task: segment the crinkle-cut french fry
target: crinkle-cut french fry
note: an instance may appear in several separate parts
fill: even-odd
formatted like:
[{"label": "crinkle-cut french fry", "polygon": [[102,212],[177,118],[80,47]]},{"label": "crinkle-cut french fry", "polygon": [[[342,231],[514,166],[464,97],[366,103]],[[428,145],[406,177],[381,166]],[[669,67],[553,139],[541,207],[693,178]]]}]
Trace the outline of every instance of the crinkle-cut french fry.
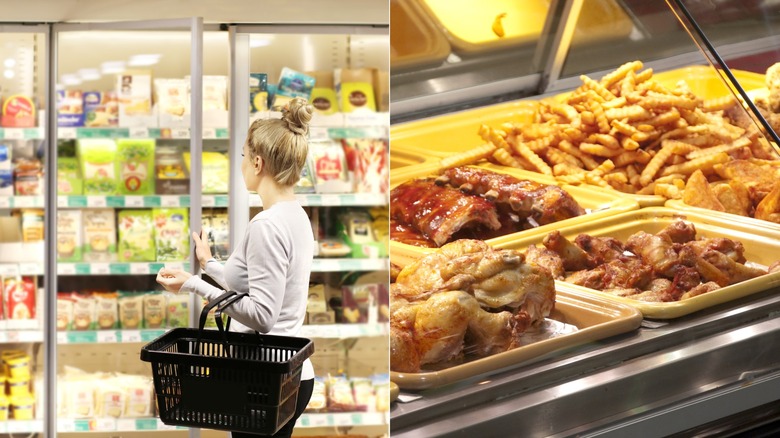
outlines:
[{"label": "crinkle-cut french fry", "polygon": [[687,178],[687,175],[681,174],[672,174],[668,175],[659,177],[655,180],[656,183],[671,184],[676,180],[681,180]]},{"label": "crinkle-cut french fry", "polygon": [[654,92],[649,92],[647,96],[637,104],[647,109],[657,111],[663,109],[674,108],[682,108],[691,110],[697,107],[698,103],[696,100],[690,99],[683,96],[679,96],[671,94],[662,94]]},{"label": "crinkle-cut french fry", "polygon": [[567,163],[573,166],[580,168],[584,167],[583,163],[579,159],[572,155],[555,148],[548,148],[544,153],[546,157],[548,162],[554,166],[561,163]]},{"label": "crinkle-cut french fry", "polygon": [[608,134],[595,133],[590,135],[587,139],[588,142],[601,144],[602,145],[611,148],[619,149],[621,147],[619,141],[615,137]]},{"label": "crinkle-cut french fry", "polygon": [[445,169],[457,167],[478,162],[480,160],[488,158],[494,153],[497,148],[494,144],[485,144],[480,146],[442,158],[440,161],[440,168]]},{"label": "crinkle-cut french fry", "polygon": [[492,158],[499,164],[509,167],[521,169],[526,169],[519,161],[506,150],[502,148],[497,148],[492,155]]},{"label": "crinkle-cut french fry", "polygon": [[653,91],[658,93],[665,94],[672,94],[671,90],[657,82],[653,80],[647,80],[637,85],[637,90],[641,92]]},{"label": "crinkle-cut french fry", "polygon": [[553,134],[557,132],[560,128],[554,125],[547,123],[540,123],[536,124],[530,124],[519,127],[519,133],[523,136],[521,137],[526,141],[546,137]]},{"label": "crinkle-cut french fry", "polygon": [[605,181],[601,175],[591,173],[590,171],[585,174],[585,181],[590,184],[599,186],[600,187],[608,189],[615,189],[606,181]]},{"label": "crinkle-cut french fry", "polygon": [[654,193],[655,188],[656,184],[655,182],[648,183],[650,184],[644,186],[636,192],[636,194],[643,195],[653,195]]},{"label": "crinkle-cut french fry", "polygon": [[630,69],[625,76],[620,82],[620,96],[625,98],[627,96],[631,93],[635,91],[636,85],[636,77],[635,70]]},{"label": "crinkle-cut french fry", "polygon": [[505,137],[501,135],[501,132],[494,129],[488,128],[486,136],[488,138],[485,140],[492,144],[498,148],[503,149],[509,152],[512,150],[510,145]]},{"label": "crinkle-cut french fry", "polygon": [[585,142],[580,142],[579,149],[583,152],[600,157],[614,157],[622,153],[622,149],[618,148],[612,148],[604,146],[600,144],[591,143]]},{"label": "crinkle-cut french fry", "polygon": [[588,173],[602,176],[611,171],[615,169],[615,163],[609,159],[607,159],[600,164],[595,168],[589,171]]},{"label": "crinkle-cut french fry", "polygon": [[743,135],[744,135],[744,130],[740,128],[735,130],[736,129],[729,129],[725,125],[705,124],[706,132],[724,141],[732,141]]},{"label": "crinkle-cut french fry", "polygon": [[734,97],[735,96],[729,94],[724,96],[706,99],[702,101],[701,108],[704,112],[712,112],[724,110],[730,108],[738,102]]},{"label": "crinkle-cut french fry", "polygon": [[[640,148],[639,142],[635,139],[631,137],[623,137],[621,140],[621,145],[624,150],[629,151],[633,151]],[[638,138],[647,139],[647,135],[643,133],[639,133],[634,135]]]},{"label": "crinkle-cut french fry", "polygon": [[552,101],[544,103],[543,106],[547,106],[548,111],[555,114],[559,115],[568,120],[565,121],[571,122],[578,118],[578,114],[579,114],[573,106],[566,104],[565,104]]},{"label": "crinkle-cut french fry", "polygon": [[553,165],[553,175],[556,176],[572,175],[576,174],[585,173],[585,170],[579,167],[574,166],[566,162],[564,162]]},{"label": "crinkle-cut french fry", "polygon": [[715,165],[729,161],[729,156],[724,152],[722,152],[717,154],[704,156],[679,164],[666,167],[661,173],[662,176],[678,173],[689,175],[699,168],[706,174],[712,172]]},{"label": "crinkle-cut french fry", "polygon": [[629,151],[625,151],[612,159],[617,168],[624,167],[630,164],[635,163],[642,164],[646,164],[650,161],[651,157],[649,153],[643,150],[633,150]]},{"label": "crinkle-cut french fry", "polygon": [[643,186],[648,186],[652,181],[655,175],[669,158],[673,155],[674,146],[668,143],[664,143],[659,151],[652,157],[643,170],[640,176],[640,184]]},{"label": "crinkle-cut french fry", "polygon": [[603,176],[604,180],[611,184],[609,185],[614,185],[614,183],[618,183],[628,184],[628,178],[626,173],[619,171],[609,173]]},{"label": "crinkle-cut french fry", "polygon": [[608,119],[605,111],[598,102],[589,102],[589,109],[594,115],[596,122],[597,127],[598,125],[599,132],[604,133],[608,133],[610,130],[609,120]]},{"label": "crinkle-cut french fry", "polygon": [[602,103],[602,107],[605,109],[616,108],[624,106],[628,103],[625,97],[619,97]]},{"label": "crinkle-cut french fry", "polygon": [[587,134],[580,129],[572,127],[564,128],[562,132],[560,132],[561,140],[566,140],[573,143],[578,143],[582,141],[586,138]]},{"label": "crinkle-cut french fry", "polygon": [[524,143],[518,143],[514,148],[515,153],[523,157],[531,163],[531,165],[535,168],[541,173],[548,175],[552,175],[552,170],[549,165],[533,151]]},{"label": "crinkle-cut french fry", "polygon": [[614,119],[610,123],[612,127],[622,134],[630,137],[634,134],[640,133],[640,131],[634,126],[628,123],[627,119],[620,120]]},{"label": "crinkle-cut french fry", "polygon": [[664,132],[662,135],[652,142],[649,146],[651,148],[664,141],[671,139],[677,139],[686,138],[696,134],[700,134],[706,131],[706,127],[702,125],[695,126],[690,126],[683,128],[679,128]]},{"label": "crinkle-cut french fry", "polygon": [[596,160],[589,155],[580,150],[577,146],[575,146],[570,142],[566,141],[562,141],[556,146],[561,150],[574,156],[581,160],[585,167],[587,169],[591,170],[596,168],[599,164]]},{"label": "crinkle-cut french fry", "polygon": [[586,75],[580,75],[580,79],[586,87],[590,88],[594,91],[605,100],[608,101],[617,97],[609,91],[606,87],[597,81],[592,79]]},{"label": "crinkle-cut french fry", "polygon": [[584,111],[580,113],[581,120],[584,124],[591,125],[595,125],[596,123],[596,118],[592,111]]},{"label": "crinkle-cut french fry", "polygon": [[651,79],[653,75],[653,71],[652,67],[647,69],[640,72],[636,73],[636,76],[635,81],[637,85],[642,83]]},{"label": "crinkle-cut french fry", "polygon": [[686,158],[682,155],[674,155],[668,160],[667,161],[666,165],[675,165],[680,164],[686,162]]},{"label": "crinkle-cut french fry", "polygon": [[624,78],[627,74],[632,73],[639,70],[643,68],[643,64],[640,60],[636,60],[625,63],[612,72],[607,74],[601,78],[599,82],[604,86],[607,87],[619,81]]},{"label": "crinkle-cut french fry", "polygon": [[679,140],[686,143],[702,148],[705,148],[719,145],[723,143],[720,139],[712,135],[708,134],[701,134],[692,136],[680,138]]},{"label": "crinkle-cut french fry", "polygon": [[762,166],[767,166],[780,167],[780,159],[771,160],[767,159],[751,158],[746,161]]},{"label": "crinkle-cut french fry", "polygon": [[686,158],[690,160],[704,156],[724,152],[729,153],[738,149],[749,146],[751,143],[750,139],[746,137],[740,137],[740,138],[730,143],[706,148],[701,148],[693,151],[687,154]]},{"label": "crinkle-cut french fry", "polygon": [[577,185],[585,183],[585,179],[586,173],[582,172],[580,173],[576,173],[572,174],[555,176],[555,180],[563,184]]},{"label": "crinkle-cut french fry", "polygon": [[478,129],[477,133],[483,141],[488,142],[490,142],[490,137],[491,129],[488,125],[484,124],[481,124]]},{"label": "crinkle-cut french fry", "polygon": [[542,152],[551,146],[555,145],[560,140],[557,134],[553,134],[548,136],[541,138],[525,142],[523,142],[530,150],[537,154]]},{"label": "crinkle-cut french fry", "polygon": [[658,196],[662,196],[668,199],[678,199],[682,198],[682,191],[676,186],[672,184],[666,184],[656,183],[655,188],[654,186],[653,194]]},{"label": "crinkle-cut french fry", "polygon": [[605,114],[608,120],[621,119],[627,119],[630,121],[635,121],[644,120],[652,117],[652,113],[646,109],[638,105],[632,105],[619,108],[612,108],[605,111]]},{"label": "crinkle-cut french fry", "polygon": [[638,186],[640,185],[639,181],[640,175],[634,164],[626,166],[626,172],[628,179],[629,183],[633,186]]},{"label": "crinkle-cut french fry", "polygon": [[656,127],[673,123],[682,118],[679,110],[674,107],[664,112],[659,114],[658,114],[646,120],[643,120],[642,123]]},{"label": "crinkle-cut french fry", "polygon": [[665,140],[663,144],[666,146],[667,144],[672,150],[672,154],[684,156],[698,149],[697,147],[688,143],[678,140]]},{"label": "crinkle-cut french fry", "polygon": [[575,105],[590,101],[605,102],[605,99],[599,95],[592,89],[587,89],[577,92],[576,91],[569,96],[566,101],[570,105]]}]

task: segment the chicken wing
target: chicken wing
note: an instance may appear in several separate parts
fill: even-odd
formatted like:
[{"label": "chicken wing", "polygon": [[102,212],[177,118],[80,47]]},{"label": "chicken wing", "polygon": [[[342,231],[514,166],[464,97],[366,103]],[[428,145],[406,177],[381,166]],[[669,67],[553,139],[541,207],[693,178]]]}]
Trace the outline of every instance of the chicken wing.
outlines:
[{"label": "chicken wing", "polygon": [[568,271],[574,271],[593,268],[597,265],[596,261],[585,251],[565,238],[557,229],[549,233],[544,238],[542,242],[544,246],[560,255],[563,261],[564,268]]}]

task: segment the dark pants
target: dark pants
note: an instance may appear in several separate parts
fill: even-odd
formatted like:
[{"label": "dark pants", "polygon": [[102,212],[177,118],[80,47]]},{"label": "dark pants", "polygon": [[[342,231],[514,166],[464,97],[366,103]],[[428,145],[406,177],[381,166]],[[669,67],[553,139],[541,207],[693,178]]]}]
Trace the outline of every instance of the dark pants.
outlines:
[{"label": "dark pants", "polygon": [[[271,436],[275,438],[287,438],[291,437],[296,421],[301,415],[309,402],[312,395],[314,383],[314,379],[301,381],[297,397],[295,415],[275,434]],[[260,435],[242,432],[231,432],[233,438],[258,438]]]}]

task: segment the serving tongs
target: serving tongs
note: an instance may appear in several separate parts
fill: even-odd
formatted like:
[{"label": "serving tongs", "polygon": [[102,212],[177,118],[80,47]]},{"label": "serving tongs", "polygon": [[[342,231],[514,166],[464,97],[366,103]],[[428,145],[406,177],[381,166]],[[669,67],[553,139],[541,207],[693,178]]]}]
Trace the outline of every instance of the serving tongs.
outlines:
[{"label": "serving tongs", "polygon": [[756,106],[752,99],[737,80],[729,67],[719,54],[716,49],[685,4],[685,0],[665,0],[672,11],[713,68],[717,72],[721,79],[738,101],[743,101],[749,109],[748,114],[763,134],[767,137],[776,153],[780,154],[780,138]]}]

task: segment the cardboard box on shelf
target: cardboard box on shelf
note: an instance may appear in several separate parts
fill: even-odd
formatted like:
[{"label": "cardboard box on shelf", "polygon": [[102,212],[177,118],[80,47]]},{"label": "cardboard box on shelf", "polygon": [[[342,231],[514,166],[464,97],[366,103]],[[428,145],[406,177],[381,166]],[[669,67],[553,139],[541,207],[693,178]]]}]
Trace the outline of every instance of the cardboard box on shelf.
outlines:
[{"label": "cardboard box on shelf", "polygon": [[374,69],[366,68],[360,69],[336,69],[334,73],[334,82],[339,104],[341,111],[347,113],[355,111],[376,111],[376,102],[374,94]]},{"label": "cardboard box on shelf", "polygon": [[33,242],[23,242],[22,225],[20,216],[0,216],[0,263],[11,263],[42,262],[44,257],[44,243],[42,240]]},{"label": "cardboard box on shelf", "polygon": [[31,98],[24,95],[18,94],[7,97],[3,103],[2,108],[2,115],[0,119],[0,124],[4,127],[15,127],[19,128],[26,127],[36,127],[36,109],[35,104]]},{"label": "cardboard box on shelf", "polygon": [[93,91],[88,91],[83,94],[83,125],[89,127],[100,127],[117,126],[119,114],[117,93],[112,91],[107,92]]},{"label": "cardboard box on shelf", "polygon": [[63,127],[77,127],[84,126],[84,107],[83,92],[80,90],[57,90],[57,114],[58,126]]},{"label": "cardboard box on shelf", "polygon": [[152,111],[152,76],[150,71],[127,71],[117,76],[116,91],[118,100],[119,116],[118,125],[125,127],[148,127],[157,125],[157,120]]}]

